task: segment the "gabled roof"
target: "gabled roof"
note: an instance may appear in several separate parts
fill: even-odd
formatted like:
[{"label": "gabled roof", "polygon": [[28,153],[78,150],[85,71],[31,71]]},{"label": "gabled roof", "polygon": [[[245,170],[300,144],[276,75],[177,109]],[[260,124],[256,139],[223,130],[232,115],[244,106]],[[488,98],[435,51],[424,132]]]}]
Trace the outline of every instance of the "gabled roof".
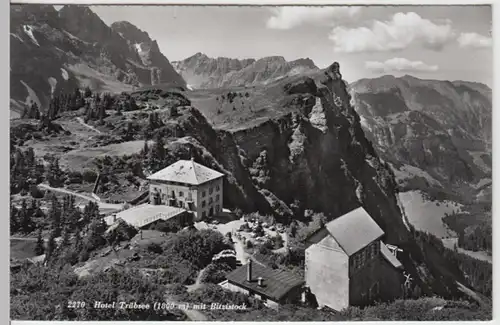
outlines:
[{"label": "gabled roof", "polygon": [[[277,269],[273,269],[256,263],[252,263],[252,282],[247,282],[247,264],[243,265],[227,275],[226,279],[234,284],[272,299],[272,300],[277,301],[285,297],[288,292],[294,288],[303,284],[305,280],[292,273]],[[263,286],[259,286],[257,281],[258,277],[263,277]]]},{"label": "gabled roof", "polygon": [[392,254],[385,244],[381,240],[380,242],[380,250],[382,254],[382,255],[393,267],[397,268],[401,268],[402,266],[401,262],[397,259],[397,257]]},{"label": "gabled roof", "polygon": [[384,235],[384,232],[366,211],[363,207],[359,207],[342,216],[327,223],[325,226],[328,231],[335,239],[348,256],[352,255]]},{"label": "gabled roof", "polygon": [[173,164],[149,176],[148,179],[153,180],[170,181],[194,185],[198,185],[224,176],[224,174],[204,166],[191,160],[179,160]]}]

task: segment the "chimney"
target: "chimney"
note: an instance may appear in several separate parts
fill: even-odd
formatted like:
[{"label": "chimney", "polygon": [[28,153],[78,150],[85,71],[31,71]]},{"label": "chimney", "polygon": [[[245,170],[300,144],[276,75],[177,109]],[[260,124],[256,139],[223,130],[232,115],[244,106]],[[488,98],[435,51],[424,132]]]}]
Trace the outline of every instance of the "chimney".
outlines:
[{"label": "chimney", "polygon": [[261,287],[263,286],[263,278],[262,277],[258,277],[258,286]]},{"label": "chimney", "polygon": [[247,265],[247,281],[250,282],[252,281],[252,261],[253,260],[249,259]]},{"label": "chimney", "polygon": [[113,214],[113,220],[112,218],[114,224],[115,221],[116,223],[116,214]]}]

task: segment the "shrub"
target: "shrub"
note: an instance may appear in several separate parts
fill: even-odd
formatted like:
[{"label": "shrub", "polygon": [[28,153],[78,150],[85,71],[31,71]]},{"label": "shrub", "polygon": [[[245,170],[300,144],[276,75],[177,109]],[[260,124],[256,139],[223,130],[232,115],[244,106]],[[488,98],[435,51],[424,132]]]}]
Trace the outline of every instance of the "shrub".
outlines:
[{"label": "shrub", "polygon": [[210,264],[206,267],[200,280],[203,283],[212,283],[217,284],[225,280],[228,273],[235,269],[235,265],[231,265],[227,263],[214,262]]},{"label": "shrub", "polygon": [[82,178],[84,182],[89,182],[87,183],[95,182],[95,181],[97,178],[97,173],[92,170],[87,169],[85,170],[84,170],[82,174]]},{"label": "shrub", "polygon": [[30,188],[30,194],[33,198],[40,199],[44,197],[45,196],[45,192],[39,189],[39,187],[35,185],[31,185]]}]

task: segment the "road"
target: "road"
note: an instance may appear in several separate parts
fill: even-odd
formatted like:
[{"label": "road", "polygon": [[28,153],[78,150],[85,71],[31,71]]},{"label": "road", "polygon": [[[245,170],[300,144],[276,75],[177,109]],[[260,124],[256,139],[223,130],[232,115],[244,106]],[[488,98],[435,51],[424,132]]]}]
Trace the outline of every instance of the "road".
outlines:
[{"label": "road", "polygon": [[55,188],[50,186],[46,184],[39,184],[38,186],[47,190],[66,194],[71,195],[90,201],[97,203],[101,211],[106,210],[117,211],[123,209],[123,205],[121,204],[114,204],[102,202],[97,200],[91,196],[80,193],[75,192],[67,189],[61,188]]},{"label": "road", "polygon": [[194,284],[186,286],[188,292],[190,292],[194,291],[198,289],[203,285],[201,282],[202,277],[206,269],[207,268],[203,268],[203,269],[199,271],[198,275]]},{"label": "road", "polygon": [[80,117],[78,117],[76,118],[79,123],[87,128],[96,132],[100,134],[102,133],[101,131],[90,125],[84,122],[84,120]]}]

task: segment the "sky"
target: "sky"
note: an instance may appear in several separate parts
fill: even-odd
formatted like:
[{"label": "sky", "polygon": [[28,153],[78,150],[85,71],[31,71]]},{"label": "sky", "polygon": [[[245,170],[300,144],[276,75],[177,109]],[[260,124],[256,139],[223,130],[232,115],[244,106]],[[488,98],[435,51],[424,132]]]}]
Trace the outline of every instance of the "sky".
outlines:
[{"label": "sky", "polygon": [[344,79],[350,82],[363,78],[371,78],[388,74],[399,76],[407,74],[426,79],[477,81],[492,86],[493,74],[493,54],[491,33],[492,11],[491,6],[351,6],[305,7],[171,6],[94,6],[90,7],[109,25],[116,21],[126,20],[149,33],[151,38],[157,40],[161,51],[171,61],[181,60],[200,52],[212,57],[249,58],[259,58],[267,56],[282,56],[286,59],[310,58],[322,69],[337,60]]}]

